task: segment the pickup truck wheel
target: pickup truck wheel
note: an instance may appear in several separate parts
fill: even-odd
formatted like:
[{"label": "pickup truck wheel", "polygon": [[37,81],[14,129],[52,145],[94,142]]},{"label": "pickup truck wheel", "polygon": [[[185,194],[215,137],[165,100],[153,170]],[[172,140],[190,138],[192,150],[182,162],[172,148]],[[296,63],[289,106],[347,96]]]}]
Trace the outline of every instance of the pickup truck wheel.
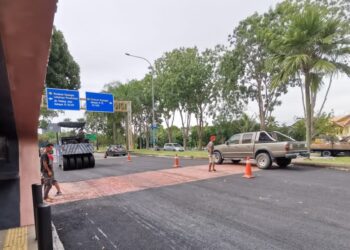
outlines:
[{"label": "pickup truck wheel", "polygon": [[286,167],[291,163],[291,159],[285,158],[277,158],[276,161],[277,165],[281,168],[285,168]]},{"label": "pickup truck wheel", "polygon": [[321,152],[322,157],[328,157],[332,156],[332,155],[331,151],[326,150]]},{"label": "pickup truck wheel", "polygon": [[270,156],[268,153],[259,153],[256,157],[256,163],[258,167],[258,168],[263,169],[267,169],[271,167],[272,163]]},{"label": "pickup truck wheel", "polygon": [[215,151],[214,154],[214,160],[215,164],[222,164],[224,159],[222,157],[221,153],[219,151]]}]

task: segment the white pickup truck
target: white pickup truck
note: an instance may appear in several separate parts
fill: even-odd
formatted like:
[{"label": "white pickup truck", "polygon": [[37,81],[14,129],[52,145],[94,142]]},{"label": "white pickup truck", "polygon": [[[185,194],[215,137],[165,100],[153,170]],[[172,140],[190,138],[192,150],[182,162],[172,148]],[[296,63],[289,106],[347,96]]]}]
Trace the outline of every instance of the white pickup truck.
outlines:
[{"label": "white pickup truck", "polygon": [[301,156],[308,156],[308,153],[305,142],[298,142],[288,136],[276,131],[273,132],[260,131],[256,132],[250,132],[233,135],[225,144],[214,146],[214,156],[216,164],[220,164],[225,160],[230,160],[234,163],[238,163],[239,161],[248,157],[256,160],[257,166],[261,169],[266,169],[271,167],[273,162],[276,162],[279,167],[286,167],[291,163],[291,159]]}]

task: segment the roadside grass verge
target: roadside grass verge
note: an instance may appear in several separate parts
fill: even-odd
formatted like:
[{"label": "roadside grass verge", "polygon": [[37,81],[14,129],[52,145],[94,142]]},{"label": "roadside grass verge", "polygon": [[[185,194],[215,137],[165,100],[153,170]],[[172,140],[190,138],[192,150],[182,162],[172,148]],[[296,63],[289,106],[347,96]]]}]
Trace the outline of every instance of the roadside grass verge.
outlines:
[{"label": "roadside grass verge", "polygon": [[345,167],[350,169],[350,157],[340,156],[336,156],[338,157],[320,157],[308,159],[298,159],[296,162],[310,163],[315,164],[328,164],[336,166]]},{"label": "roadside grass verge", "polygon": [[108,147],[106,146],[100,146],[98,150],[96,149],[95,148],[95,152],[101,153],[105,153]]},{"label": "roadside grass verge", "polygon": [[156,151],[148,149],[136,149],[132,151],[134,152],[133,153],[145,155],[167,156],[173,156],[177,155],[180,157],[201,158],[207,158],[208,156],[208,155],[207,151],[186,151],[182,152],[170,151]]}]

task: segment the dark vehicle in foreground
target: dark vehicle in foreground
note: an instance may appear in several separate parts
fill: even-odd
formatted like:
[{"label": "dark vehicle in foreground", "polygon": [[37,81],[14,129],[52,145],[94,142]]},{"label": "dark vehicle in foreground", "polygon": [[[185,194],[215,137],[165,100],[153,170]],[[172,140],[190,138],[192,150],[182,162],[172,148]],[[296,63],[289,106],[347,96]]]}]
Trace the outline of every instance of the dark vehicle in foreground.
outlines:
[{"label": "dark vehicle in foreground", "polygon": [[107,149],[105,154],[105,158],[107,158],[107,156],[125,156],[127,153],[127,151],[125,147],[121,145],[110,145]]},{"label": "dark vehicle in foreground", "polygon": [[214,146],[214,156],[216,164],[220,164],[225,160],[230,160],[234,163],[238,163],[239,161],[248,157],[256,160],[257,166],[261,169],[266,169],[271,167],[273,162],[276,162],[279,167],[285,167],[289,165],[292,159],[301,156],[307,156],[308,154],[305,142],[299,142],[279,132],[272,132],[261,131],[257,132],[250,132],[233,135],[225,144]]}]

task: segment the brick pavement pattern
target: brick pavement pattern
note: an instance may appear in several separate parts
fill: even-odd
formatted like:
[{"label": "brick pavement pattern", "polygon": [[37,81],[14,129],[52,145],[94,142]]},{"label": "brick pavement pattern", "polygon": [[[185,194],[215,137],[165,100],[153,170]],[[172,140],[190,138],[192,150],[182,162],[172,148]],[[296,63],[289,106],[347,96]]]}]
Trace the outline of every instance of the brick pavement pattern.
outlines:
[{"label": "brick pavement pattern", "polygon": [[[217,166],[217,172],[208,172],[208,165],[201,165],[199,166],[195,166],[183,168],[164,169],[162,170],[130,174],[122,176],[115,176],[76,182],[64,183],[60,183],[64,196],[55,197],[53,204],[59,204],[81,200],[90,199],[119,194],[166,186],[221,177],[236,174],[244,174],[245,167],[241,165],[223,165]],[[252,171],[259,171],[255,167]]]}]

